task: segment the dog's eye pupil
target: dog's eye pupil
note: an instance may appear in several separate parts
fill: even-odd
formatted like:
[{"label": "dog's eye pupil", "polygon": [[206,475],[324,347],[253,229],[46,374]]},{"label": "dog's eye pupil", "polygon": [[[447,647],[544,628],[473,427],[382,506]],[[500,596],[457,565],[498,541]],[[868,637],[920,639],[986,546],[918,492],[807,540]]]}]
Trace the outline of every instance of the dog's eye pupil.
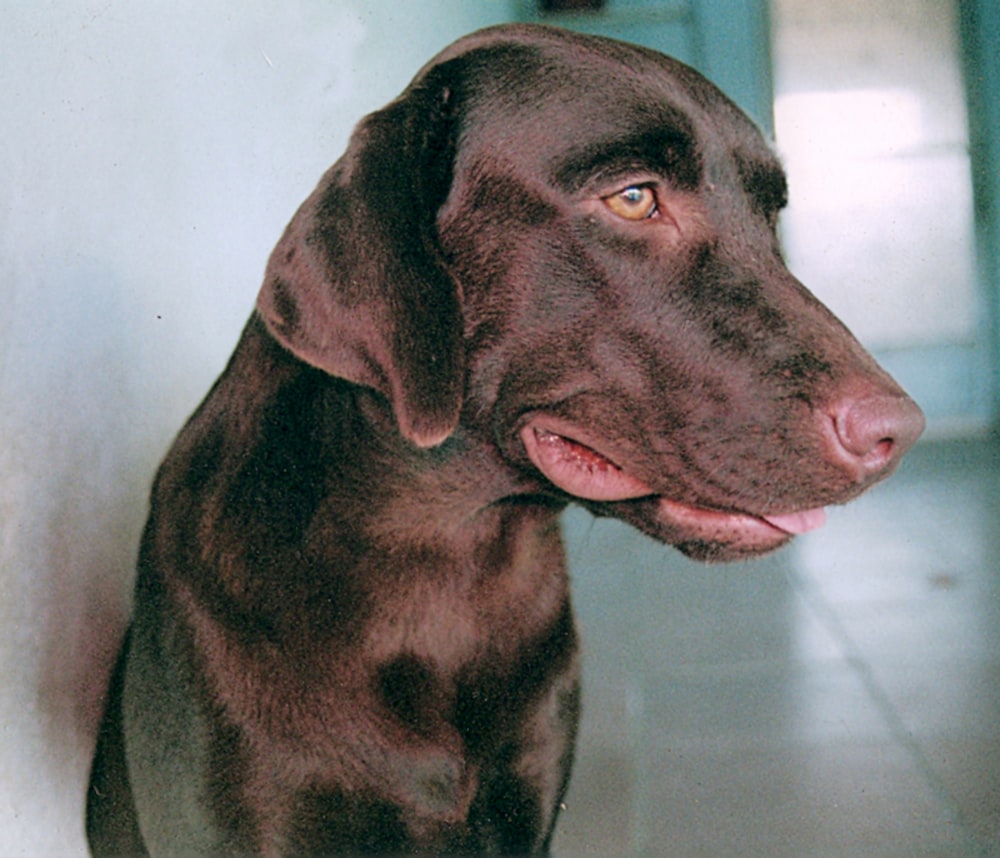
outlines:
[{"label": "dog's eye pupil", "polygon": [[652,188],[640,186],[632,186],[604,198],[604,202],[613,213],[625,219],[635,221],[647,219],[656,212],[656,198]]}]

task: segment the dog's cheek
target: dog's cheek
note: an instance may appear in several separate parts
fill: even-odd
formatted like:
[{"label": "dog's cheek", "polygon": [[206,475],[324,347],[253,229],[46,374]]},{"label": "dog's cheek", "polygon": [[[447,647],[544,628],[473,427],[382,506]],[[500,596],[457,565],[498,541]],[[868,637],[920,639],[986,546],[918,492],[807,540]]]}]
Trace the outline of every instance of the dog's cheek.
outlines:
[{"label": "dog's cheek", "polygon": [[451,193],[437,215],[437,239],[442,254],[450,270],[463,286],[466,299],[476,299],[469,291],[490,280],[508,265],[511,258],[523,245],[524,239],[532,237],[559,216],[558,209],[552,203],[513,177],[497,172],[498,168],[478,163],[462,164],[456,174]]},{"label": "dog's cheek", "polygon": [[[560,229],[526,231],[500,253],[485,258],[467,298],[468,413],[493,414],[496,426],[522,407],[547,403],[552,392],[594,374],[594,341],[613,324],[607,283],[601,270],[590,267],[586,258]],[[463,259],[462,272],[471,263]]]}]

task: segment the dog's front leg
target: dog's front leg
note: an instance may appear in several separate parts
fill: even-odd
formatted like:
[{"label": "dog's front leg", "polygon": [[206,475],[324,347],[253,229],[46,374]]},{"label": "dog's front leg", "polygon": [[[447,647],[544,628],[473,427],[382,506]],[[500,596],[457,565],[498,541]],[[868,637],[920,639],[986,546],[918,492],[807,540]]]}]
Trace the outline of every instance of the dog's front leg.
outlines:
[{"label": "dog's front leg", "polygon": [[549,685],[546,691],[526,712],[512,741],[497,754],[492,765],[481,773],[482,784],[470,812],[470,828],[476,850],[503,854],[547,854],[568,783],[573,758],[579,712],[579,670],[575,655]]}]

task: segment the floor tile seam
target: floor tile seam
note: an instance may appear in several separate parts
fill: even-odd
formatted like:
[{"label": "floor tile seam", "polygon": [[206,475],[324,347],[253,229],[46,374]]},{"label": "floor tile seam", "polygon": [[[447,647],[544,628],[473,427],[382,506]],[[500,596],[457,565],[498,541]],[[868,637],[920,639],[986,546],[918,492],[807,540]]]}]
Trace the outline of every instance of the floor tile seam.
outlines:
[{"label": "floor tile seam", "polygon": [[772,735],[733,732],[725,734],[716,734],[708,738],[690,734],[685,735],[679,734],[653,742],[646,750],[658,754],[667,754],[709,756],[751,753],[759,754],[792,753],[813,754],[824,751],[833,751],[842,747],[849,741],[850,745],[870,748],[875,750],[897,740],[887,732],[885,736],[869,736],[859,739],[840,735],[834,736],[815,734],[797,734],[791,738]]},{"label": "floor tile seam", "polygon": [[941,804],[947,816],[959,829],[970,855],[983,854],[984,845],[980,842],[954,795],[925,752],[921,744],[910,731],[858,645],[846,629],[834,607],[825,600],[819,587],[806,579],[793,569],[786,572],[791,587],[815,618],[837,642],[842,648],[845,659],[854,671],[871,701],[885,722],[891,736],[909,756],[932,793]]},{"label": "floor tile seam", "polygon": [[661,684],[672,681],[682,682],[756,678],[763,676],[783,677],[808,673],[822,666],[847,664],[847,660],[841,656],[833,657],[798,658],[784,655],[763,658],[706,660],[701,662],[692,660],[684,664],[673,664],[667,669],[657,666],[653,669],[648,668],[640,671],[645,683]]}]

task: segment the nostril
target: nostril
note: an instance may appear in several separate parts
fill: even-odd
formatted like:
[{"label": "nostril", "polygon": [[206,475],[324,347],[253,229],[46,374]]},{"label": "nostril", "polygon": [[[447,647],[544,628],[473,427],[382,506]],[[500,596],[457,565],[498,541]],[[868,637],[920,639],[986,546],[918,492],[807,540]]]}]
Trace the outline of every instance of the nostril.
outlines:
[{"label": "nostril", "polygon": [[893,465],[912,447],[924,428],[924,417],[919,408],[906,396],[875,395],[844,400],[833,409],[833,425],[841,456],[846,456],[858,472],[858,477],[862,479],[876,475]]},{"label": "nostril", "polygon": [[880,465],[888,462],[892,455],[895,444],[894,438],[887,437],[879,440],[875,445],[864,457],[867,462]]},{"label": "nostril", "polygon": [[896,448],[896,440],[893,438],[880,438],[871,449],[861,457],[861,462],[869,472],[881,471],[884,468],[892,461],[893,453]]}]

